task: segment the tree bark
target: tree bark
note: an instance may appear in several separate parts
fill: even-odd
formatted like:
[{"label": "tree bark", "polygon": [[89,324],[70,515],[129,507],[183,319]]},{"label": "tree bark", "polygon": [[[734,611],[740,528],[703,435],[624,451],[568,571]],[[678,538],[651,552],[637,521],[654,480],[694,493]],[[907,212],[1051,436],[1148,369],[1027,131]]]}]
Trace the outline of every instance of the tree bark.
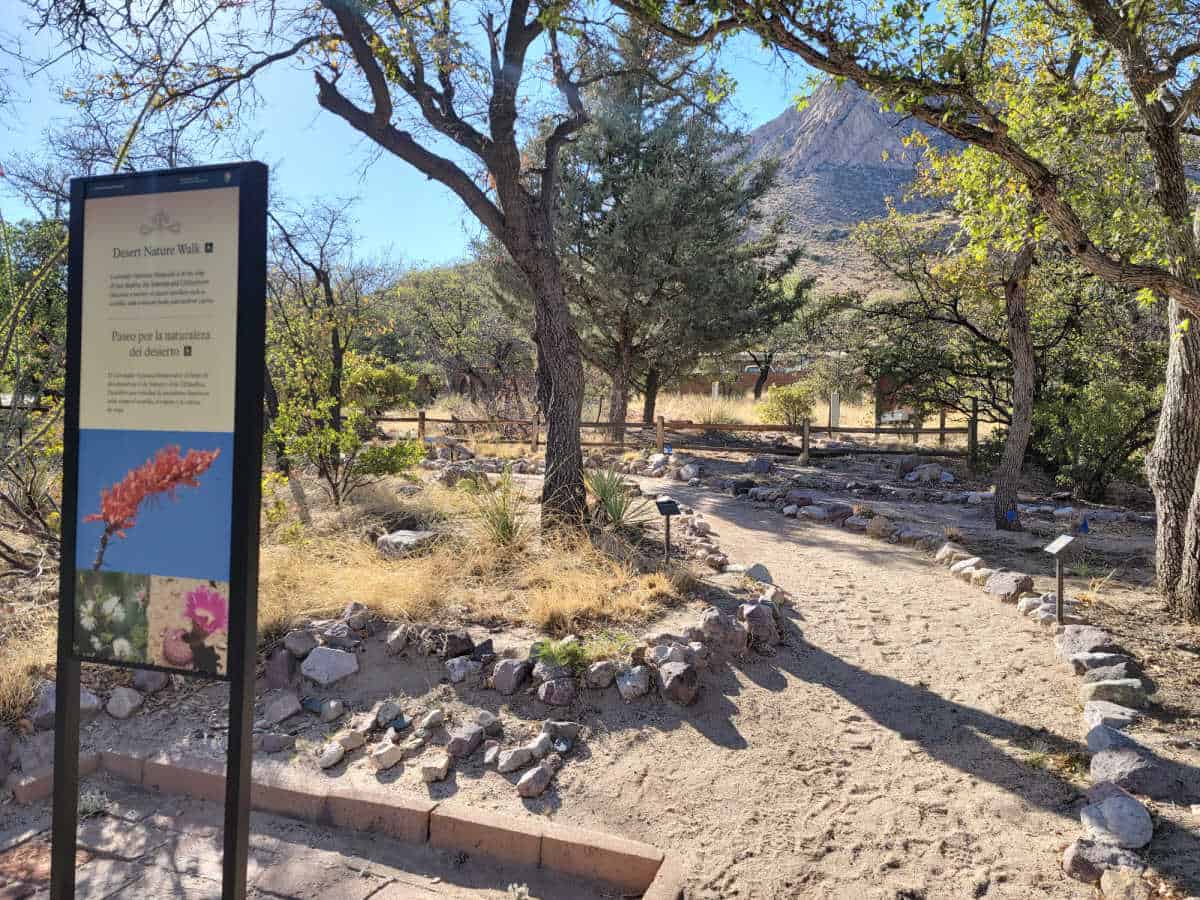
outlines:
[{"label": "tree bark", "polygon": [[762,394],[770,375],[774,352],[768,351],[763,356],[761,362],[757,356],[751,353],[751,355],[759,369],[753,389],[753,396],[756,401],[761,399]]},{"label": "tree bark", "polygon": [[625,424],[628,408],[629,387],[632,375],[632,341],[626,332],[619,337],[618,365],[610,374],[611,383],[609,416],[614,425],[612,432],[612,440],[623,444],[625,433]]},{"label": "tree bark", "polygon": [[1030,330],[1027,303],[1027,279],[1033,264],[1033,245],[1027,243],[1018,254],[1011,273],[1004,285],[1008,338],[1013,368],[1012,412],[1001,460],[995,472],[994,522],[997,529],[1016,531],[1021,530],[1017,496],[1020,474],[1032,428],[1036,372],[1036,362]]},{"label": "tree bark", "polygon": [[646,375],[642,418],[643,424],[653,424],[655,420],[656,402],[660,384],[660,373],[656,367],[651,366]]}]

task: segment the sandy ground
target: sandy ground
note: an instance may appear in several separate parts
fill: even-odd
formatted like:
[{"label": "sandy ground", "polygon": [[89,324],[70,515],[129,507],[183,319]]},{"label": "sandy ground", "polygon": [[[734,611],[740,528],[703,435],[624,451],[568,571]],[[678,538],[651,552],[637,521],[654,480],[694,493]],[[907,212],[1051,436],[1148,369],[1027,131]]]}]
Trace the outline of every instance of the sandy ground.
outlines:
[{"label": "sandy ground", "polygon": [[[480,753],[460,765],[446,782],[426,787],[409,767],[376,775],[359,752],[328,774],[316,769],[311,752],[329,731],[305,722],[290,723],[301,739],[296,755],[256,759],[257,767],[286,765],[310,772],[313,778],[383,783],[393,790],[466,802],[633,837],[677,852],[686,860],[691,898],[1056,898],[1092,898],[1094,890],[1064,877],[1059,866],[1062,849],[1078,836],[1086,764],[1076,678],[1054,661],[1053,642],[1044,631],[932,565],[916,550],[776,514],[708,491],[646,480],[650,493],[664,489],[708,515],[732,560],[766,565],[775,581],[796,597],[786,640],[773,657],[758,656],[706,672],[700,700],[683,710],[652,696],[624,705],[614,690],[584,693],[576,707],[553,712],[527,693],[508,698],[476,686],[444,684],[439,665],[421,656],[385,657],[377,640],[369,641],[361,673],[327,692],[363,710],[386,696],[398,696],[412,716],[441,704],[460,722],[482,707],[502,715],[508,745],[523,741],[549,716],[582,720],[589,730],[550,791],[538,800],[522,801],[511,787],[516,778],[484,769]],[[85,735],[89,746],[143,744],[148,733],[164,746],[215,756],[223,751],[221,691],[207,687],[188,698],[153,698],[150,711],[125,725],[102,717]],[[1141,727],[1137,736],[1196,774],[1200,745],[1178,737],[1196,722],[1195,661],[1182,637],[1167,630],[1149,667],[1169,699],[1161,718]],[[1156,806],[1158,833],[1147,857],[1156,869],[1200,894],[1200,810],[1185,802]],[[738,576],[718,576],[708,599],[731,609],[748,590]],[[693,622],[702,606],[675,610],[655,631]],[[493,635],[498,646],[527,646],[533,635],[510,631]],[[1146,598],[1127,586],[1104,614]],[[1152,668],[1178,651],[1177,665]]]}]

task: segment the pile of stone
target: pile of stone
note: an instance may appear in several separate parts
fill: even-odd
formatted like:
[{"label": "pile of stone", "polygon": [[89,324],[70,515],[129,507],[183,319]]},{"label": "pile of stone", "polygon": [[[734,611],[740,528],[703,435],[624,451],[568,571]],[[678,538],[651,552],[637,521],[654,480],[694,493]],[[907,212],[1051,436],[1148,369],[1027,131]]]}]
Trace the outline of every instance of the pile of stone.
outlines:
[{"label": "pile of stone", "polygon": [[498,772],[506,775],[524,771],[515,783],[518,796],[529,799],[540,796],[551,784],[580,737],[582,726],[576,722],[546,720],[536,738],[504,749],[499,740],[487,740],[484,744],[484,765],[495,767]]},{"label": "pile of stone", "polygon": [[[121,686],[112,689],[106,700],[83,687],[80,688],[79,703],[80,722],[87,722],[96,719],[103,711],[116,720],[127,720],[143,707],[146,697],[165,689],[170,683],[170,676],[162,672],[147,670],[135,670],[132,687]],[[35,690],[29,721],[34,731],[51,731],[55,728],[56,705],[56,684],[50,681],[42,681]]]}]

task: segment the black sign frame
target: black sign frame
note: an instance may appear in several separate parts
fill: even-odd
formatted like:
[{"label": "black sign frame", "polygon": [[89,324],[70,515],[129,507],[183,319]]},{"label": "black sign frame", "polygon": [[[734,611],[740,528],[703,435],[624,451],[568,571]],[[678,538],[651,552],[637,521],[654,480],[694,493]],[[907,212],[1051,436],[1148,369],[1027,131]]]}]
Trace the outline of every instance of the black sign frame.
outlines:
[{"label": "black sign frame", "polygon": [[[79,783],[79,711],[80,663],[75,644],[75,608],[79,457],[80,383],[85,202],[91,197],[162,193],[236,186],[239,190],[235,380],[229,601],[230,621],[225,674],[197,673],[192,677],[230,682],[224,831],[223,900],[244,900],[246,888],[252,752],[251,745],[257,635],[257,599],[265,350],[268,169],[257,161],[137,173],[79,178],[71,180],[68,261],[67,360],[64,432],[59,611],[57,655],[51,890],[52,900],[70,900],[74,897]],[[161,669],[155,665],[127,663],[126,668]]]}]

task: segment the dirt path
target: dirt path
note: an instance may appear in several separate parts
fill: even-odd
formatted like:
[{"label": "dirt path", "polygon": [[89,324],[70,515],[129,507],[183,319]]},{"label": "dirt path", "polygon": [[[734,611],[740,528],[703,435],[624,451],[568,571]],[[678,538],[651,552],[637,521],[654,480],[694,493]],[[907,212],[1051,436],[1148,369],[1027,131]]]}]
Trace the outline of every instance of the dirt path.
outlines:
[{"label": "dirt path", "polygon": [[[575,819],[591,806],[593,822],[679,847],[689,858],[696,897],[928,897],[1088,897],[1091,891],[1064,878],[1057,864],[1061,849],[1078,833],[1078,793],[1058,777],[1029,764],[1029,750],[1078,749],[1079,721],[1073,678],[1053,664],[1052,645],[1040,631],[924,562],[913,550],[786,518],[719,495],[671,485],[672,495],[709,515],[731,560],[767,565],[775,581],[796,597],[796,629],[775,657],[725,672],[675,730],[645,736],[622,734],[591,741],[598,766],[560,786],[565,814]],[[663,489],[662,482],[646,481],[647,490]]]}]

